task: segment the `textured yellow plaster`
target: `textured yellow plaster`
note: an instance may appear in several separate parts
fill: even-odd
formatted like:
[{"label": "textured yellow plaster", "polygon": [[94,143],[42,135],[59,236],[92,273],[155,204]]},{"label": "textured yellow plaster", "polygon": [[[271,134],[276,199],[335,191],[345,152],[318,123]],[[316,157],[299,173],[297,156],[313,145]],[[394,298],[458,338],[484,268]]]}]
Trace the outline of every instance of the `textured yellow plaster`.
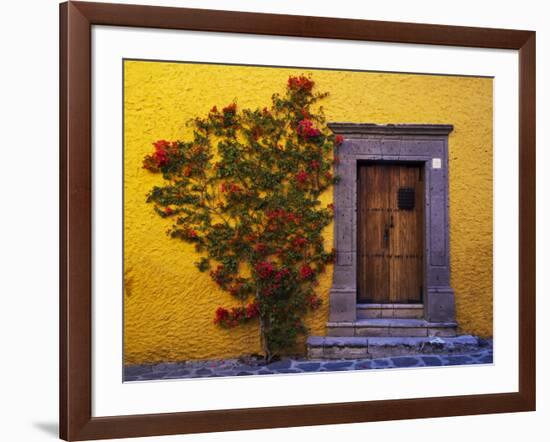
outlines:
[{"label": "textured yellow plaster", "polygon": [[[230,357],[261,351],[257,327],[253,324],[226,331],[212,323],[216,306],[231,306],[237,304],[230,295],[218,289],[207,274],[200,273],[193,264],[198,258],[191,245],[169,238],[165,233],[171,221],[161,219],[145,201],[145,195],[152,186],[161,183],[161,178],[141,168],[143,156],[152,151],[152,142],[158,139],[184,139],[191,134],[185,123],[192,117],[206,114],[214,104],[220,107],[236,100],[240,108],[269,106],[272,92],[283,92],[288,75],[311,74],[318,90],[331,92],[323,103],[328,121],[388,123],[449,123],[455,125],[449,140],[450,156],[450,218],[452,286],[456,293],[457,318],[462,332],[485,336],[492,335],[492,166],[493,160],[492,137],[492,79],[482,78],[270,68],[134,61],[124,61],[124,264],[125,268],[124,319],[125,363],[134,363]],[[328,296],[332,275],[331,267],[322,278],[318,291],[324,302],[322,307],[306,319],[312,335],[324,335],[328,312]],[[333,235],[331,226],[326,232],[327,243],[332,245]],[[333,198],[331,193],[323,196],[327,204]]]}]

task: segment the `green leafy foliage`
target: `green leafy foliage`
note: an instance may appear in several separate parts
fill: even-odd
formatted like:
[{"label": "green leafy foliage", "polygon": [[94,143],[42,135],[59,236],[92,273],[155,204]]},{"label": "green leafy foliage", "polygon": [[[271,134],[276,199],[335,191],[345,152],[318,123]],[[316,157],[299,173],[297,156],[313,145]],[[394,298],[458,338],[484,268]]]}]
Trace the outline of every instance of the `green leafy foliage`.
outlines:
[{"label": "green leafy foliage", "polygon": [[161,217],[174,220],[168,232],[171,237],[193,244],[200,258],[196,263],[198,270],[208,273],[221,288],[240,300],[242,306],[229,309],[218,307],[213,321],[221,327],[232,327],[254,320],[259,321],[263,349],[268,359],[295,345],[297,336],[307,332],[303,319],[307,311],[319,307],[321,301],[315,292],[319,276],[334,259],[334,251],[325,250],[322,232],[333,218],[332,205],[321,207],[320,195],[337,181],[333,174],[333,165],[337,158],[334,152],[343,139],[334,136],[326,126],[322,107],[317,104],[328,94],[314,92],[314,81],[304,75],[289,78],[284,95],[274,94],[270,108],[239,110],[234,102],[219,111],[215,105],[206,117],[192,119],[193,137],[187,141],[172,141],[160,140],[154,143],[154,152],[144,157],[143,168],[162,175],[164,185],[153,187],[147,196],[147,202],[154,204],[155,210]]}]

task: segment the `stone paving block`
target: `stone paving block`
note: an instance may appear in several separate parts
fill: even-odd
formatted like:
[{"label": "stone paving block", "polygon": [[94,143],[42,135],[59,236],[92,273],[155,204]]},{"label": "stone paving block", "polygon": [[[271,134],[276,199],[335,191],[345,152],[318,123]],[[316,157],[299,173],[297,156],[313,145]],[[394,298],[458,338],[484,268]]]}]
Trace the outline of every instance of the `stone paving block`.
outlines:
[{"label": "stone paving block", "polygon": [[443,364],[441,358],[434,356],[422,356],[421,358],[425,365],[430,366],[440,366]]},{"label": "stone paving block", "polygon": [[140,380],[140,377],[138,376],[127,376],[127,374],[124,378],[124,382],[130,382]]},{"label": "stone paving block", "polygon": [[371,361],[367,360],[358,362],[354,365],[354,369],[361,370],[369,369],[372,368]]},{"label": "stone paving block", "polygon": [[478,359],[479,362],[481,363],[488,364],[493,363],[493,356],[492,354],[488,354]]},{"label": "stone paving block", "polygon": [[153,369],[151,365],[134,365],[130,366],[126,366],[124,369],[124,373],[125,377],[128,376],[136,377],[141,375],[146,374],[152,373]]},{"label": "stone paving block", "polygon": [[391,360],[396,367],[411,367],[419,365],[419,358],[415,357],[394,357],[396,358],[391,358]]},{"label": "stone paving block", "polygon": [[323,363],[323,368],[330,370],[347,369],[353,365],[353,362],[349,361],[343,361],[339,362],[328,362],[324,364]]},{"label": "stone paving block", "polygon": [[320,368],[321,364],[317,362],[313,363],[302,363],[296,364],[296,368],[297,368],[304,371],[309,372],[318,370]]},{"label": "stone paving block", "polygon": [[446,356],[445,358],[447,362],[446,366],[447,365],[460,365],[469,364],[473,362],[473,359],[468,356],[464,356],[463,355],[459,356]]},{"label": "stone paving block", "polygon": [[389,366],[390,366],[390,361],[386,359],[375,359],[377,360],[373,360],[372,363],[375,368],[385,368]]},{"label": "stone paving block", "polygon": [[153,364],[152,369],[153,371],[158,372],[172,370],[179,368],[180,363],[164,362],[166,363]]},{"label": "stone paving block", "polygon": [[[191,374],[191,371],[189,370],[179,369],[177,370],[166,372],[167,373],[165,377],[166,378],[170,377],[171,378],[182,378],[187,376]],[[204,373],[207,374],[209,373]]]},{"label": "stone paving block", "polygon": [[288,358],[284,360],[277,361],[271,363],[266,366],[267,368],[272,370],[277,369],[287,369],[291,367],[291,362]]},{"label": "stone paving block", "polygon": [[394,356],[404,356],[418,353],[420,351],[415,347],[411,347],[403,345],[398,346],[384,347],[373,346],[369,346],[368,350],[368,354],[370,358],[382,358]]},{"label": "stone paving block", "polygon": [[461,335],[449,340],[443,340],[446,342],[451,342],[456,345],[459,346],[468,346],[477,347],[479,346],[479,342],[474,336],[470,335]]}]

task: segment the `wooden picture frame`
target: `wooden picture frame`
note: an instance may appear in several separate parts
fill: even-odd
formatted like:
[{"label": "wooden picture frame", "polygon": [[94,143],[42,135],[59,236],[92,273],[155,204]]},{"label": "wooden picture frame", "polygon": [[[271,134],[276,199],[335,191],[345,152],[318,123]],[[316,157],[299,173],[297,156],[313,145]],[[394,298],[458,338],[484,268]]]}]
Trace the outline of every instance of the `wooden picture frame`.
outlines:
[{"label": "wooden picture frame", "polygon": [[[527,411],[535,410],[535,75],[535,31],[525,31],[314,17],[97,3],[68,2],[60,5],[60,437],[66,440],[84,440],[330,424]],[[91,94],[91,25],[103,25],[286,36],[507,49],[519,51],[519,360],[519,391],[507,393],[274,407],[105,417],[92,417],[92,270]]]}]

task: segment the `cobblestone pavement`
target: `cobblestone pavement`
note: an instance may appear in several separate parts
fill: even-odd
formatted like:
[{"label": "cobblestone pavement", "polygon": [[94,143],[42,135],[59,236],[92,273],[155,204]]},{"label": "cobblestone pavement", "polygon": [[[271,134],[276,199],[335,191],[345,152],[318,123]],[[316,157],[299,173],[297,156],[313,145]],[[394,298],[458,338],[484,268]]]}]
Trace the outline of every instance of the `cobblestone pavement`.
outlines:
[{"label": "cobblestone pavement", "polygon": [[125,367],[125,381],[136,381],[191,378],[283,374],[298,373],[346,371],[357,370],[424,367],[463,365],[486,364],[493,364],[493,349],[489,348],[466,354],[423,354],[403,356],[397,356],[374,359],[333,360],[284,359],[268,364],[252,360],[247,361],[234,359],[199,361],[190,361],[174,363],[162,363],[150,365],[133,365]]}]

